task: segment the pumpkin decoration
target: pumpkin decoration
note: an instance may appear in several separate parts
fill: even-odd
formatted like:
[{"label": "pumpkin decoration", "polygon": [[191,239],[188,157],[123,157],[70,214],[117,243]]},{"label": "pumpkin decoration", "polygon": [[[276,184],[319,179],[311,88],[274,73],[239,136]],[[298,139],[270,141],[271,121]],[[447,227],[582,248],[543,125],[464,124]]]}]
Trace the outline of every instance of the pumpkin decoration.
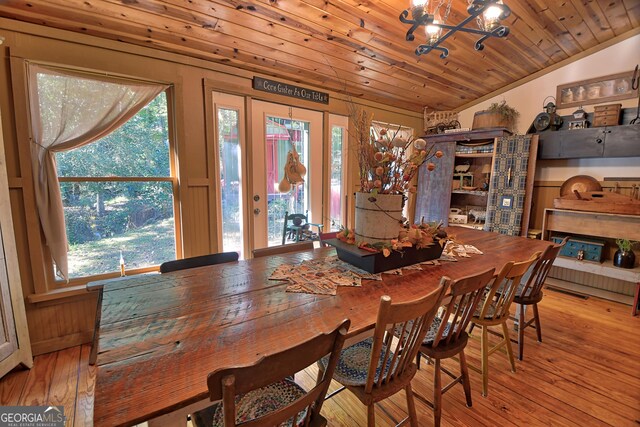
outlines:
[{"label": "pumpkin decoration", "polygon": [[278,186],[278,190],[283,193],[289,192],[294,187],[305,182],[303,176],[306,176],[306,167],[300,162],[299,155],[294,146],[291,149],[287,154],[287,160],[284,166],[284,177]]}]

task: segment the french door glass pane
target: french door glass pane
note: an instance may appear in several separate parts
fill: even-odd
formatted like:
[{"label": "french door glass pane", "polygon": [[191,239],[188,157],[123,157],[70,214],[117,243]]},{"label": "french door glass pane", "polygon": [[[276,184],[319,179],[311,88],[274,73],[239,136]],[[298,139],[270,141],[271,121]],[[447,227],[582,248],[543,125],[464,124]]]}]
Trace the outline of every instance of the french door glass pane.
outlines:
[{"label": "french door glass pane", "polygon": [[239,110],[218,108],[218,138],[219,146],[221,199],[222,217],[223,251],[236,251],[242,254],[243,244],[242,209],[242,184],[241,161],[242,156],[239,135]]},{"label": "french door glass pane", "polygon": [[343,220],[341,214],[342,192],[342,181],[343,171],[342,167],[343,161],[342,157],[344,136],[345,128],[338,126],[333,126],[331,136],[331,157],[330,188],[330,225],[331,231],[339,230]]},{"label": "french door glass pane", "polygon": [[298,153],[300,162],[309,170],[309,152],[310,122],[267,116],[265,137],[266,151],[267,207],[268,205],[267,220],[268,246],[282,245],[285,212],[307,214],[309,207],[308,174],[304,178],[304,183],[293,188],[288,193],[280,193],[277,186],[284,177],[284,167],[287,161],[288,152],[294,147]]}]

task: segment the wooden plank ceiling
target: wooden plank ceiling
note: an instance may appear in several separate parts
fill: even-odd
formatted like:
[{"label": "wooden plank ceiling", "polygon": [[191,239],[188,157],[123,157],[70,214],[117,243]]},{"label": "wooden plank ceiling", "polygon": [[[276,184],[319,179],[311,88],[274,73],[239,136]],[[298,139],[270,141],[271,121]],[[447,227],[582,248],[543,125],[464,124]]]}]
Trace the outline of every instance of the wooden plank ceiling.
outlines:
[{"label": "wooden plank ceiling", "polygon": [[[451,54],[443,60],[436,51],[418,58],[414,52],[419,40],[412,43],[405,41],[406,26],[397,18],[409,1],[381,0],[0,0],[0,16],[187,55],[317,87],[332,90],[414,111],[455,109],[534,73],[640,26],[640,0],[505,0],[513,13],[504,23],[511,28],[507,39],[490,39],[482,52],[473,51],[475,36],[457,33],[446,42]],[[467,0],[453,0],[449,24],[459,23],[466,15]]]}]

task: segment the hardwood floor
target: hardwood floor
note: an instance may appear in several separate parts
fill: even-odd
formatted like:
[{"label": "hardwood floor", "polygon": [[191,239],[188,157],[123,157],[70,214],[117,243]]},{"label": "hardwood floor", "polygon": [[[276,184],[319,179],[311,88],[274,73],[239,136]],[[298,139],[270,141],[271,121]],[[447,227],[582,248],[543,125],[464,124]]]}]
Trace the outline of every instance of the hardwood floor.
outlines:
[{"label": "hardwood floor", "polygon": [[[517,372],[511,374],[506,354],[497,353],[490,356],[489,395],[481,398],[481,375],[471,370],[473,408],[466,408],[462,387],[457,386],[443,396],[443,426],[550,426],[638,426],[640,422],[640,317],[631,317],[629,306],[592,297],[585,300],[568,295],[547,290],[540,308],[544,343],[536,343],[534,329],[527,328],[523,362],[517,361]],[[89,345],[69,349],[36,357],[33,369],[9,373],[0,382],[0,405],[64,405],[69,426],[92,426],[94,369],[88,366]],[[345,390],[326,402],[322,410],[332,426],[366,426],[366,408]],[[405,417],[406,401],[402,392],[376,407],[378,426],[390,426]],[[430,399],[432,395],[432,366],[423,365],[412,383],[415,392]],[[466,350],[468,364],[479,367],[480,346],[477,328]],[[421,427],[432,425],[432,410],[417,399],[416,404]],[[306,387],[315,380],[316,367],[310,367],[295,378]],[[449,360],[443,363],[450,370],[457,373],[457,362]]]}]

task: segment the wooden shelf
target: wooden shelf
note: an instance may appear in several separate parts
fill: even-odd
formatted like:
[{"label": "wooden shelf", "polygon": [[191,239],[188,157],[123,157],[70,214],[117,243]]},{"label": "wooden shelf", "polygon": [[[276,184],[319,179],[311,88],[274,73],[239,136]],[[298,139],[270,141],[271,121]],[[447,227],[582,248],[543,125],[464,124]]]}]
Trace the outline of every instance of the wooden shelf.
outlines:
[{"label": "wooden shelf", "polygon": [[452,194],[463,194],[479,196],[488,196],[488,191],[480,190],[472,190],[474,191],[457,189],[458,190],[452,190]]},{"label": "wooden shelf", "polygon": [[456,157],[467,158],[490,158],[493,156],[493,152],[484,152],[480,153],[456,153],[455,155]]},{"label": "wooden shelf", "polygon": [[[640,240],[640,215],[628,215],[597,212],[577,211],[561,209],[552,209],[546,208],[544,212],[542,238],[548,241],[550,232],[557,232],[609,238],[619,238],[623,236],[631,240]],[[580,271],[601,276],[609,277],[629,282],[635,283],[635,289],[632,315],[636,315],[640,305],[640,267],[629,269],[618,268],[611,265],[587,262],[561,257],[557,257],[554,262],[554,266]]]},{"label": "wooden shelf", "polygon": [[493,140],[494,138],[506,136],[512,133],[505,128],[497,128],[493,129],[483,129],[443,134],[427,135],[421,137],[427,140],[427,142],[445,142],[458,141]]},{"label": "wooden shelf", "polygon": [[606,261],[603,263],[587,262],[564,257],[557,257],[554,262],[554,266],[576,270],[598,275],[615,278],[621,280],[635,283],[640,282],[640,267],[636,267],[632,269],[627,269],[616,267],[611,264],[611,260]]}]

